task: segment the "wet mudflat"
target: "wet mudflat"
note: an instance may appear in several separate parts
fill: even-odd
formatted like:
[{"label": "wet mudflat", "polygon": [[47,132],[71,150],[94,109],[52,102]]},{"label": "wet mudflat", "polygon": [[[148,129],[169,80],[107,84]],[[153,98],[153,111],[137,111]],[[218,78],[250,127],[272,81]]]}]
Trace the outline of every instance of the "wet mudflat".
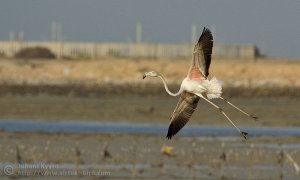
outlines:
[{"label": "wet mudflat", "polygon": [[[247,178],[260,179],[277,179],[282,176],[286,179],[298,179],[297,172],[292,163],[287,156],[290,156],[296,162],[300,162],[300,141],[299,137],[253,137],[244,142],[239,136],[222,136],[224,137],[210,136],[176,137],[170,141],[165,139],[164,136],[152,135],[81,134],[67,133],[52,134],[46,133],[17,133],[1,132],[0,148],[1,158],[1,169],[5,167],[5,162],[9,162],[15,168],[20,168],[11,176],[26,178],[26,175],[17,174],[18,172],[45,171],[43,167],[32,166],[41,163],[48,165],[52,165],[52,169],[48,167],[48,172],[54,171],[87,172],[93,173],[98,172],[110,172],[106,175],[80,176],[88,179],[101,178],[131,178],[142,179],[146,178],[177,179],[186,179],[195,178],[214,179],[218,178],[241,179]],[[170,151],[166,150],[162,151],[162,147],[173,147]],[[19,167],[19,162],[25,165]],[[2,173],[3,177],[7,176]],[[69,178],[71,176],[63,176]]]},{"label": "wet mudflat", "polygon": [[[8,96],[2,96],[0,99],[0,119],[28,119],[26,120],[66,121],[70,120],[75,121],[84,121],[107,122],[115,123],[120,122],[136,123],[159,124],[164,124],[168,125],[170,116],[174,109],[178,101],[178,97],[173,97],[161,95],[155,96],[151,95],[115,95],[113,94],[94,97],[82,97],[64,96],[44,95]],[[250,126],[300,127],[300,114],[299,110],[300,104],[300,99],[291,97],[259,97],[247,98],[229,97],[228,100],[250,113],[254,114],[259,117],[259,121],[256,122],[240,113],[221,100],[213,100],[213,102],[221,106],[224,110],[235,122],[241,126]],[[230,126],[226,119],[220,114],[218,110],[204,101],[200,100],[197,108],[188,124],[191,125],[195,124],[200,125],[219,125]]]},{"label": "wet mudflat", "polygon": [[[40,163],[54,165],[52,171],[64,171],[77,172],[76,176],[60,176],[66,178],[83,177],[87,179],[96,179],[100,178],[115,179],[134,178],[139,179],[152,178],[163,179],[189,179],[193,178],[210,179],[222,178],[235,179],[280,179],[298,179],[297,171],[293,163],[300,164],[300,138],[296,136],[250,136],[246,142],[239,135],[188,135],[180,134],[171,140],[167,140],[164,134],[149,134],[95,133],[80,133],[10,132],[2,129],[0,143],[0,165],[2,177],[7,178],[11,177],[28,178],[26,174],[16,174],[22,170],[30,173],[32,171],[44,172],[44,168],[25,168],[17,167],[21,164],[33,165]],[[178,99],[170,96],[130,95],[107,95],[92,97],[57,96],[51,95],[1,96],[0,101],[0,120],[5,121],[24,122],[29,120],[33,122],[52,122],[105,123],[118,123],[151,124],[164,127],[168,125],[170,115],[175,107]],[[300,106],[299,99],[290,97],[278,97],[240,98],[234,97],[229,99],[235,104],[240,106],[245,110],[260,117],[257,123],[241,114],[220,100],[215,100],[241,128],[246,127],[299,127],[300,112],[297,111]],[[196,126],[218,126],[231,128],[230,124],[216,109],[205,102],[200,101],[197,109],[188,124],[187,129]],[[13,168],[20,168],[10,176],[3,174],[6,163],[10,163]],[[85,175],[78,172],[91,172],[89,176]]]}]

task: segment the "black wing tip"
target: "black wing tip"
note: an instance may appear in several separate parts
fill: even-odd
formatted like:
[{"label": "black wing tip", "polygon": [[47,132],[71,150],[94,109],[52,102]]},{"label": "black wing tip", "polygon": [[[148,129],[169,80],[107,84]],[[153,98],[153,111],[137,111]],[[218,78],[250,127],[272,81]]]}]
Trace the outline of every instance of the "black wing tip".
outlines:
[{"label": "black wing tip", "polygon": [[241,135],[246,141],[247,139],[248,132],[247,134],[247,132],[243,132],[242,130]]},{"label": "black wing tip", "polygon": [[166,138],[170,140],[170,139],[175,135],[173,134],[169,131],[166,137]]},{"label": "black wing tip", "polygon": [[210,32],[209,28],[208,28],[204,26],[202,34],[203,33],[205,32],[208,31]]},{"label": "black wing tip", "polygon": [[173,139],[172,138],[172,135],[168,135],[165,137],[169,140]]},{"label": "black wing tip", "polygon": [[206,27],[204,27],[201,35],[198,41],[199,43],[201,41],[206,33],[210,34],[212,37],[212,34],[210,30],[211,29],[209,29]]}]

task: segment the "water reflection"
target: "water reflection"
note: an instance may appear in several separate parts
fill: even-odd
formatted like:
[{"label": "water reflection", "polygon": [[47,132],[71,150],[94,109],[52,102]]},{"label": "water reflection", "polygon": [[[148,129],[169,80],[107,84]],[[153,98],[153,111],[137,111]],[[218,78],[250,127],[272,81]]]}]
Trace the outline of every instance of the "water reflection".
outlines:
[{"label": "water reflection", "polygon": [[[11,132],[36,132],[59,133],[109,133],[124,134],[122,133],[131,134],[141,134],[162,135],[166,134],[168,127],[167,125],[142,124],[122,123],[107,123],[93,122],[63,121],[55,122],[43,121],[21,120],[0,120],[0,129]],[[229,136],[237,136],[239,135],[234,128],[229,127],[211,126],[188,126],[183,128],[181,132],[180,131],[181,136],[226,136],[224,138],[230,141],[233,138]],[[275,136],[279,137],[288,136],[300,136],[300,128],[278,127],[245,127],[241,129],[248,131],[251,136]]]}]

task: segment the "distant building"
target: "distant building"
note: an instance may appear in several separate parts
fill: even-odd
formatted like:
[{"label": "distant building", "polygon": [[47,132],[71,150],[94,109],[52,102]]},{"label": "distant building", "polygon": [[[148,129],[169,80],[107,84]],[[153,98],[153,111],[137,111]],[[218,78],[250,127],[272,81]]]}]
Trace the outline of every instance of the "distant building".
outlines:
[{"label": "distant building", "polygon": [[[193,45],[189,44],[161,44],[139,43],[91,43],[69,42],[42,42],[20,41],[15,41],[0,41],[0,55],[8,57],[12,57],[21,49],[27,47],[44,47],[50,49],[57,57],[62,58],[71,58],[94,59],[102,57],[110,56],[119,57],[130,57],[137,58],[135,57],[146,58],[187,58],[191,57]],[[258,55],[258,51],[255,45],[251,44],[234,45],[216,44],[213,49],[213,56],[217,58],[221,58],[252,59]]]}]

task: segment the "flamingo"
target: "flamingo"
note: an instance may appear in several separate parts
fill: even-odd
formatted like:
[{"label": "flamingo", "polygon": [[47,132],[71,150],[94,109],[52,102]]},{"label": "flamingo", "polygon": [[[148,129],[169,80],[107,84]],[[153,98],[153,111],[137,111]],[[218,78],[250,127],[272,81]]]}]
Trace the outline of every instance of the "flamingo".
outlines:
[{"label": "flamingo", "polygon": [[243,138],[247,139],[248,133],[242,130],[234,124],[234,123],[221,108],[217,105],[210,101],[210,99],[220,98],[221,99],[231,106],[247,116],[255,120],[259,118],[250,114],[249,114],[230,102],[225,98],[221,96],[222,92],[222,86],[220,82],[214,77],[209,80],[208,77],[209,73],[209,69],[211,62],[211,57],[213,45],[213,37],[211,32],[208,28],[204,27],[203,31],[197,43],[194,48],[192,55],[192,62],[187,75],[182,82],[179,91],[176,93],[172,93],[169,89],[166,82],[165,78],[159,73],[155,71],[151,71],[143,73],[143,80],[147,77],[159,77],[163,83],[166,91],[169,95],[174,96],[180,95],[180,97],[176,107],[170,118],[170,123],[168,131],[166,138],[171,139],[176,133],[182,129],[189,120],[196,108],[200,98],[204,100],[219,110],[222,115],[226,118],[241,135]]}]

